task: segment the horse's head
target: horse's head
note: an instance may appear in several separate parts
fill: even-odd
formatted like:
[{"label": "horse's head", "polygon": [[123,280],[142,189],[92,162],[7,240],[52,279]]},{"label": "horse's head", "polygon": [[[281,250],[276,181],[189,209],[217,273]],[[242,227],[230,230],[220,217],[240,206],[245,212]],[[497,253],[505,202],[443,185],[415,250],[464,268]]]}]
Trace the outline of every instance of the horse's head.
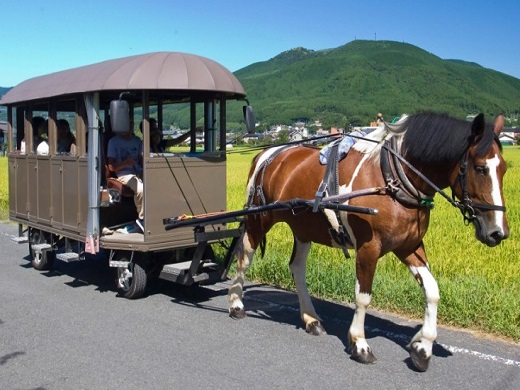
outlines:
[{"label": "horse's head", "polygon": [[476,237],[483,243],[491,247],[498,245],[501,241],[509,236],[509,229],[505,213],[505,205],[502,185],[504,175],[506,171],[506,164],[501,154],[501,148],[498,138],[504,124],[504,119],[502,115],[496,117],[492,127],[486,125],[483,114],[479,114],[473,121],[469,147],[461,162],[459,171],[453,173],[452,188],[455,194],[461,201],[462,210],[466,220],[473,222],[476,229]]}]

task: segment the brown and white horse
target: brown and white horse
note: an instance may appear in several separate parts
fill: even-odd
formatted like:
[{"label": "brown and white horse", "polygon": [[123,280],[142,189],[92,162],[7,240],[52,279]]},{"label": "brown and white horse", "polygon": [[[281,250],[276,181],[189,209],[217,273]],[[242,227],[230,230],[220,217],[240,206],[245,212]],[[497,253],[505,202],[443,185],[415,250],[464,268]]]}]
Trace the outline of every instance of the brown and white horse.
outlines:
[{"label": "brown and white horse", "polygon": [[[393,252],[408,268],[423,290],[425,298],[425,315],[423,325],[408,345],[412,361],[418,370],[425,371],[432,355],[432,345],[437,336],[437,307],[440,295],[437,283],[430,271],[422,239],[428,229],[431,201],[437,191],[462,210],[465,220],[474,223],[477,239],[491,247],[497,245],[509,236],[501,184],[507,167],[502,157],[498,136],[503,127],[503,117],[499,114],[492,125],[487,125],[481,113],[472,123],[432,113],[423,113],[403,118],[395,125],[387,126],[371,133],[367,138],[356,143],[345,158],[339,162],[339,194],[347,194],[369,188],[375,189],[368,195],[351,198],[347,196],[340,202],[377,209],[379,214],[372,215],[326,210],[315,212],[310,207],[302,211],[283,210],[247,215],[244,220],[245,232],[236,250],[237,274],[228,293],[230,317],[241,318],[246,316],[242,299],[245,273],[257,248],[265,245],[265,235],[277,222],[286,222],[294,234],[294,244],[290,264],[299,300],[301,317],[307,332],[317,335],[325,333],[311,301],[306,285],[306,261],[312,242],[334,247],[341,247],[343,242],[355,250],[356,273],[355,312],[348,334],[350,349],[353,359],[363,363],[372,363],[376,359],[365,337],[364,326],[366,310],[371,301],[372,285],[378,259],[388,252]],[[324,176],[325,167],[319,164],[319,149],[302,146],[287,146],[267,149],[255,157],[250,171],[247,192],[249,206],[283,201],[295,198],[313,199]],[[383,173],[381,160],[394,160],[391,170],[394,174]],[[336,239],[342,227],[348,234],[349,241]],[[449,197],[440,189],[451,187],[456,200]],[[403,171],[406,177],[395,175],[397,170]]]}]

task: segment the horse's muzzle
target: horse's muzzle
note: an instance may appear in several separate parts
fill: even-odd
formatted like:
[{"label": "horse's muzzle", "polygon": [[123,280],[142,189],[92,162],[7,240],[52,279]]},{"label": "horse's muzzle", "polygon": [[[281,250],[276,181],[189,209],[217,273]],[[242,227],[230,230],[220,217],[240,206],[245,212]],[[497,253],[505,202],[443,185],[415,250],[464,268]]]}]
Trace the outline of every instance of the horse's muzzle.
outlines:
[{"label": "horse's muzzle", "polygon": [[476,235],[477,239],[487,246],[492,247],[499,245],[503,240],[509,238],[509,231],[507,230],[504,232],[496,225],[490,228],[478,217],[474,218],[474,223],[476,230]]},{"label": "horse's muzzle", "polygon": [[493,247],[501,243],[502,240],[506,238],[504,234],[500,231],[495,231],[490,234],[487,237],[484,243],[490,247]]}]

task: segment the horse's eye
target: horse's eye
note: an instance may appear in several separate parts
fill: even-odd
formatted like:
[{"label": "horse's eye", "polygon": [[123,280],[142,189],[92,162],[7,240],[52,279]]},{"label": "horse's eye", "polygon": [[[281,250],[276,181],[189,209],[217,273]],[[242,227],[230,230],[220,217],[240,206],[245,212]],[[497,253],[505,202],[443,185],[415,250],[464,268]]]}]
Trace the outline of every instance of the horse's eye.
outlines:
[{"label": "horse's eye", "polygon": [[485,175],[487,175],[489,171],[489,168],[487,166],[483,165],[482,166],[478,165],[479,166],[475,166],[475,170],[476,170],[478,174]]}]

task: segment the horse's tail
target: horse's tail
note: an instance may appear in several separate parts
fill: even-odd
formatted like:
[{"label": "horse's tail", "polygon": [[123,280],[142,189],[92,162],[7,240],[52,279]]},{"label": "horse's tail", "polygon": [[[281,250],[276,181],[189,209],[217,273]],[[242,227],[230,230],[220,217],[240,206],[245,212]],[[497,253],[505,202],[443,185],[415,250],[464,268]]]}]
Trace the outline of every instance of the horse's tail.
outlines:
[{"label": "horse's tail", "polygon": [[[244,246],[243,239],[246,234],[247,234],[244,225],[244,224],[243,220],[240,224],[240,226],[243,230],[243,232],[238,240],[239,240],[234,250],[233,255],[237,258],[241,258],[244,254]],[[264,235],[259,244],[261,257],[263,258],[265,254],[266,242],[266,236]]]},{"label": "horse's tail", "polygon": [[266,235],[264,235],[264,236],[260,242],[260,250],[261,258],[263,258],[265,253],[266,243]]}]

